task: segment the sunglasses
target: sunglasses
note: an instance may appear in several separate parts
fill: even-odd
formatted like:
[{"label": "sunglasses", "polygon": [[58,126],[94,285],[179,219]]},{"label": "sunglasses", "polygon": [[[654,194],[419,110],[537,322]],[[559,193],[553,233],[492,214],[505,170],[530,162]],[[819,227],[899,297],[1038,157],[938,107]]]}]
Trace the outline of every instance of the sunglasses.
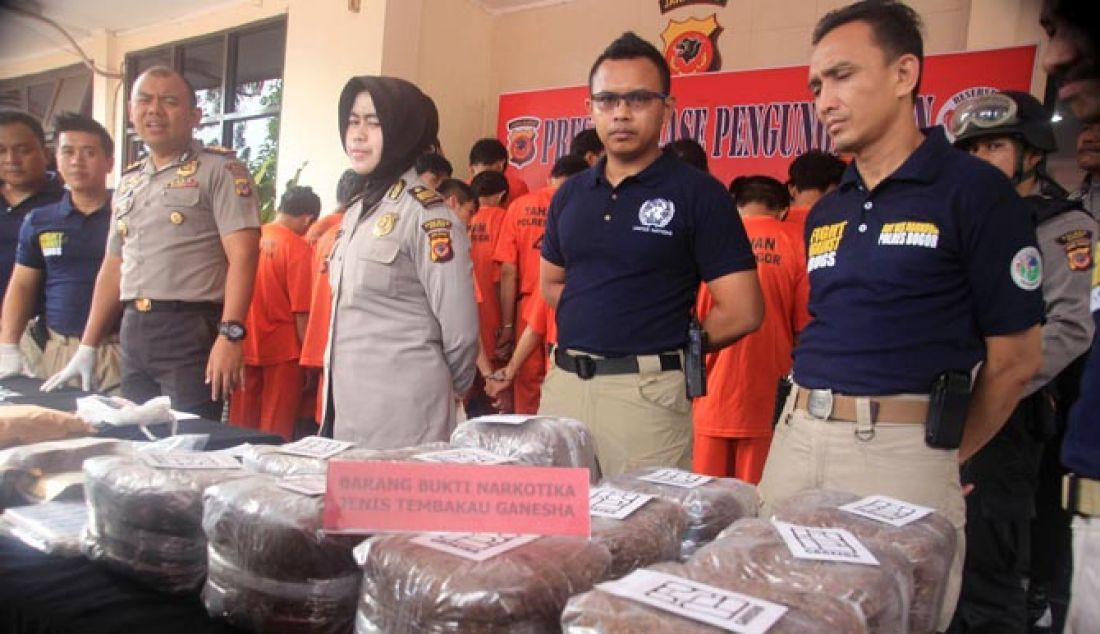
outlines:
[{"label": "sunglasses", "polygon": [[590,100],[596,109],[602,111],[612,111],[625,101],[630,110],[640,110],[646,108],[654,101],[667,99],[669,95],[664,93],[646,90],[636,90],[624,93],[620,93],[605,91],[591,95]]}]

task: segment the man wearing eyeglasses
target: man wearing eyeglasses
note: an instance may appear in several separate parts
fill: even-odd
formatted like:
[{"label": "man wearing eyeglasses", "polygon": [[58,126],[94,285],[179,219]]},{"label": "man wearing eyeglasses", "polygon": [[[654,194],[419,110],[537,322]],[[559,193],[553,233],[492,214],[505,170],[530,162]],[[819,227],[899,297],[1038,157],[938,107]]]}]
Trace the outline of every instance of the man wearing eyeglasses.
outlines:
[{"label": "man wearing eyeglasses", "polygon": [[838,151],[854,156],[837,188],[816,203],[806,227],[811,320],[796,346],[792,390],[779,419],[759,489],[765,517],[798,491],[825,487],[865,495],[880,494],[937,510],[954,525],[958,542],[940,614],[925,614],[915,631],[942,631],[949,624],[958,594],[965,541],[965,508],[958,463],[967,460],[1000,429],[1041,363],[1040,324],[1043,315],[1041,262],[1030,213],[1005,176],[992,167],[951,147],[940,128],[919,130],[912,115],[924,60],[920,16],[901,1],[869,0],[828,12],[814,29],[808,79],[816,111]]},{"label": "man wearing eyeglasses", "polygon": [[541,265],[541,290],[549,305],[557,309],[558,345],[554,352],[554,365],[544,382],[539,413],[576,418],[590,426],[605,476],[644,466],[690,467],[692,455],[691,403],[686,394],[683,351],[688,342],[691,311],[700,281],[705,282],[716,303],[702,325],[708,350],[723,348],[760,326],[764,304],[755,272],[755,258],[731,199],[718,181],[660,150],[661,129],[668,123],[672,107],[669,66],[657,49],[634,34],[626,33],[605,50],[590,69],[588,107],[607,156],[565,183],[553,197],[546,222]]}]

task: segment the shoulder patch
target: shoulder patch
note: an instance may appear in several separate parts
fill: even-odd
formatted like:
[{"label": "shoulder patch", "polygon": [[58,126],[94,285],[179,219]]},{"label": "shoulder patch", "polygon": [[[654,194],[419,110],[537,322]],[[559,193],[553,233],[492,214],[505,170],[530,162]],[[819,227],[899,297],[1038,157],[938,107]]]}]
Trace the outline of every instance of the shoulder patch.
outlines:
[{"label": "shoulder patch", "polygon": [[429,207],[433,205],[443,203],[443,198],[435,191],[422,185],[418,185],[408,189],[408,193],[412,196],[425,207]]},{"label": "shoulder patch", "polygon": [[424,231],[429,233],[434,231],[447,230],[451,229],[453,225],[451,221],[441,218],[435,218],[423,223],[421,226]]},{"label": "shoulder patch", "polygon": [[231,156],[236,157],[236,151],[230,148],[222,146],[205,146],[201,149],[204,151],[212,153],[223,156]]},{"label": "shoulder patch", "polygon": [[406,183],[404,179],[399,178],[390,188],[387,192],[385,196],[386,199],[391,201],[399,199],[401,193],[404,191]]},{"label": "shoulder patch", "polygon": [[225,167],[232,177],[236,194],[240,197],[247,197],[252,194],[251,177],[246,167],[238,161],[231,161],[226,163]]},{"label": "shoulder patch", "polygon": [[1068,268],[1072,271],[1088,271],[1093,267],[1092,248],[1092,232],[1086,229],[1077,229],[1065,233],[1055,239],[1065,250]]}]

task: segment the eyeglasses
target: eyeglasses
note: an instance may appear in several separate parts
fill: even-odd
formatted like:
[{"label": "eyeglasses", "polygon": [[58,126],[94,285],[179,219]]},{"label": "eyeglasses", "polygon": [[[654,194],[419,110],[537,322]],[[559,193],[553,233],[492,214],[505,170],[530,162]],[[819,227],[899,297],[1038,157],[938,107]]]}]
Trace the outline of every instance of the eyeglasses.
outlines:
[{"label": "eyeglasses", "polygon": [[604,111],[611,111],[616,109],[624,100],[630,110],[640,110],[646,107],[653,101],[667,99],[668,95],[664,93],[646,90],[636,90],[625,93],[602,92],[591,95],[590,100],[597,110]]},{"label": "eyeglasses", "polygon": [[962,103],[955,111],[951,119],[950,130],[952,136],[959,137],[972,127],[988,129],[1018,122],[1016,102],[1010,97],[1001,93],[996,93],[973,98]]}]

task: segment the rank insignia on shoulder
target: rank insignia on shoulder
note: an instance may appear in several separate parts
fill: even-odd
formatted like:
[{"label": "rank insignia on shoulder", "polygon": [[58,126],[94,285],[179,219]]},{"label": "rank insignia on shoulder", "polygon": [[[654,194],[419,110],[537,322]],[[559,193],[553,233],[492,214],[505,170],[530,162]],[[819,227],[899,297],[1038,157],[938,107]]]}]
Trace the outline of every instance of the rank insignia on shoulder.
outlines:
[{"label": "rank insignia on shoulder", "polygon": [[390,188],[387,192],[385,198],[388,200],[397,200],[404,189],[406,184],[404,179],[398,179]]},{"label": "rank insignia on shoulder", "polygon": [[138,168],[143,165],[145,159],[140,159],[130,163],[123,169],[122,173],[124,174],[132,171]]},{"label": "rank insignia on shoulder", "polygon": [[436,191],[421,185],[417,185],[408,189],[409,194],[412,196],[425,207],[428,207],[437,204],[443,203],[443,199]]},{"label": "rank insignia on shoulder", "polygon": [[431,261],[437,263],[445,263],[453,258],[454,252],[451,237],[451,233],[449,229],[432,230],[428,234]]},{"label": "rank insignia on shoulder", "polygon": [[218,145],[212,145],[210,146],[204,146],[202,150],[222,156],[236,156],[236,151],[230,148]]},{"label": "rank insignia on shoulder", "polygon": [[435,218],[425,222],[421,225],[423,230],[429,233],[440,230],[450,230],[453,225],[451,221],[443,218]]},{"label": "rank insignia on shoulder", "polygon": [[1092,249],[1092,232],[1085,229],[1077,229],[1066,233],[1055,239],[1063,247],[1066,253],[1068,268],[1073,271],[1087,271],[1093,266]]}]

